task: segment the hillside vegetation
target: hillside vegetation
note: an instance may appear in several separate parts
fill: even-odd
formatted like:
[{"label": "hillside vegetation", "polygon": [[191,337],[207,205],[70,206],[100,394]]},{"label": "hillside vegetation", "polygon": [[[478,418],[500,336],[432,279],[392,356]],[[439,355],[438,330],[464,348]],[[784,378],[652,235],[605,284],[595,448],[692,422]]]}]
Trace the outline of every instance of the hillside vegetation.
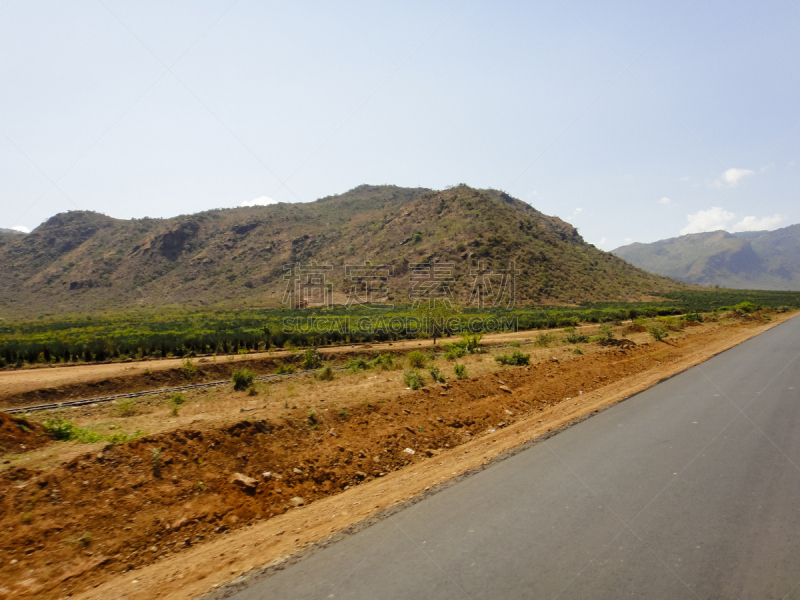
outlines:
[{"label": "hillside vegetation", "polygon": [[691,283],[705,285],[716,285],[728,288],[799,291],[800,287],[800,225],[795,225],[774,231],[748,232],[733,234],[723,231],[687,235],[647,244],[636,243],[618,248],[613,253],[631,263],[650,272]]},{"label": "hillside vegetation", "polygon": [[0,235],[0,314],[9,317],[162,306],[242,308],[279,306],[284,296],[283,264],[316,262],[334,266],[325,280],[332,284],[334,303],[345,303],[352,282],[345,278],[345,264],[394,264],[394,274],[389,283],[391,303],[409,302],[409,263],[436,261],[455,263],[453,291],[462,305],[468,302],[475,278],[469,274],[484,260],[487,267],[506,268],[513,259],[521,273],[517,280],[517,304],[637,300],[680,288],[682,284],[645,272],[585,242],[570,224],[542,213],[503,192],[459,186],[442,191],[413,188],[362,185],[346,193],[306,203],[214,210],[167,219],[118,220],[97,213],[77,211],[56,215],[27,235]]}]

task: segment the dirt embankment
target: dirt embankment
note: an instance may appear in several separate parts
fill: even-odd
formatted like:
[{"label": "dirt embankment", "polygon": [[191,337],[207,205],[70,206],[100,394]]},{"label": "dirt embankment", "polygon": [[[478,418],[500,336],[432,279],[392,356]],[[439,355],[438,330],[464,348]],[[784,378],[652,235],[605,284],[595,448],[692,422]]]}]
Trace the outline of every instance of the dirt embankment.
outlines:
[{"label": "dirt embankment", "polygon": [[[542,429],[564,405],[579,413],[583,401],[624,382],[670,373],[670,364],[696,354],[707,345],[718,350],[732,332],[722,328],[672,342],[641,344],[627,348],[611,347],[588,355],[508,369],[415,392],[400,392],[391,400],[332,408],[328,399],[313,410],[292,410],[280,419],[243,421],[222,428],[175,430],[83,455],[43,473],[16,467],[0,476],[0,527],[4,532],[0,569],[0,597],[59,598],[104,584],[133,569],[140,572],[186,555],[180,576],[197,571],[197,581],[216,572],[191,560],[196,550],[221,542],[247,526],[302,517],[305,506],[352,493],[428,463],[447,470],[460,453],[454,451],[527,423]],[[403,497],[416,483],[394,492]],[[754,334],[746,331],[734,339],[738,342]],[[293,534],[304,530],[296,518]]]}]

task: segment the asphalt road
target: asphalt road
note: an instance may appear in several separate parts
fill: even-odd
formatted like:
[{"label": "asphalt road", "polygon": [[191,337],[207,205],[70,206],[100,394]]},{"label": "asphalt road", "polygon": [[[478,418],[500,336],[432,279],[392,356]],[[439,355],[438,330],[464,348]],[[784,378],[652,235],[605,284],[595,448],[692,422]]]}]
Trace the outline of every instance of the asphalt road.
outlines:
[{"label": "asphalt road", "polygon": [[776,328],[475,475],[236,594],[236,600],[273,599],[593,599],[647,598],[652,599],[736,598],[800,600],[800,317]]}]

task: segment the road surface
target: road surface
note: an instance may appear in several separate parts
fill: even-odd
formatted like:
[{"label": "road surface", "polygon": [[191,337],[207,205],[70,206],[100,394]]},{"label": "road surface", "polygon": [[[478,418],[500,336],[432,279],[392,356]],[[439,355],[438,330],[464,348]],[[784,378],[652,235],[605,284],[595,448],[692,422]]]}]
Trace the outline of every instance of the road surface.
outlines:
[{"label": "road surface", "polygon": [[580,599],[800,599],[800,318],[796,318],[426,499],[234,595],[237,600],[274,599]]}]

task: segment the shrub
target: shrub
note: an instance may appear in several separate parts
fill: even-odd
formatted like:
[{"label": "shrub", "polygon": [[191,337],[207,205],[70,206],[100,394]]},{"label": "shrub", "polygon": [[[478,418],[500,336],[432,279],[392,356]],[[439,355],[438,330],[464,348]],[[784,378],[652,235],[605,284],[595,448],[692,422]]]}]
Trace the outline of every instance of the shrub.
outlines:
[{"label": "shrub", "polygon": [[380,354],[370,362],[373,368],[379,368],[383,370],[392,370],[394,367],[394,360],[392,355],[387,353],[388,354]]},{"label": "shrub", "polygon": [[356,373],[362,370],[370,370],[370,365],[365,359],[360,357],[356,357],[349,360],[344,366],[352,373]]},{"label": "shrub", "polygon": [[564,341],[570,344],[584,343],[588,342],[589,338],[588,336],[583,334],[577,333],[574,327],[569,327],[562,330],[568,334],[564,337]]},{"label": "shrub", "polygon": [[461,358],[467,354],[467,350],[462,346],[458,343],[444,343],[445,349],[444,355],[446,359],[451,360],[455,360]]},{"label": "shrub", "polygon": [[520,341],[514,340],[509,343],[509,346],[512,347],[516,348],[520,348],[522,345]]},{"label": "shrub", "polygon": [[409,365],[413,368],[423,368],[427,361],[427,357],[423,353],[418,350],[414,350],[408,354]]},{"label": "shrub", "polygon": [[429,372],[434,382],[445,383],[446,379],[437,366],[430,366]]},{"label": "shrub", "polygon": [[422,375],[418,372],[414,370],[405,372],[403,380],[408,387],[413,390],[417,390],[423,387],[424,383]]},{"label": "shrub", "polygon": [[465,366],[461,364],[455,364],[454,367],[454,371],[456,378],[460,380],[468,378],[467,370]]},{"label": "shrub", "polygon": [[319,368],[322,364],[322,359],[318,351],[314,348],[308,348],[305,353],[301,364],[304,369],[308,370],[315,369]]},{"label": "shrub", "polygon": [[515,350],[512,354],[500,355],[494,359],[504,365],[509,365],[518,366],[530,364],[530,355],[521,353],[519,350]]},{"label": "shrub", "polygon": [[57,418],[45,422],[44,427],[54,439],[61,441],[68,441],[71,439],[76,427],[73,423],[63,419]]},{"label": "shrub", "polygon": [[276,370],[276,374],[288,374],[295,373],[296,369],[295,365],[284,363],[279,363],[279,364]]},{"label": "shrub", "polygon": [[256,373],[250,369],[246,368],[233,370],[232,379],[235,391],[242,391],[251,387],[256,379]]},{"label": "shrub", "polygon": [[585,353],[579,348],[577,347],[573,349],[572,352],[577,355],[582,355]]},{"label": "shrub", "polygon": [[699,312],[695,311],[696,312],[691,312],[683,315],[682,320],[685,321],[690,321],[702,323],[703,321],[703,317]]},{"label": "shrub", "polygon": [[607,340],[610,340],[614,338],[614,334],[613,329],[609,324],[605,323],[605,324],[600,325],[600,331],[603,338]]},{"label": "shrub", "polygon": [[320,381],[330,381],[334,379],[334,375],[332,367],[329,365],[325,365],[324,367],[317,371],[315,378]]},{"label": "shrub", "polygon": [[185,376],[190,379],[194,378],[198,372],[198,368],[192,362],[188,357],[183,363],[183,371]]},{"label": "shrub", "polygon": [[654,340],[659,342],[664,340],[669,335],[667,331],[663,326],[659,325],[656,325],[648,327],[648,332],[650,333]]},{"label": "shrub", "polygon": [[555,335],[548,333],[540,333],[537,337],[534,342],[534,346],[539,347],[545,347],[543,348],[549,347],[549,345],[555,341]]},{"label": "shrub", "polygon": [[118,414],[122,417],[126,417],[133,416],[137,411],[136,402],[134,398],[126,398],[116,402],[115,407]]},{"label": "shrub", "polygon": [[61,418],[45,421],[44,427],[56,440],[63,441],[76,441],[80,443],[94,443],[103,440],[103,436],[97,433],[84,428],[79,428],[74,424]]},{"label": "shrub", "polygon": [[168,397],[168,401],[170,408],[170,414],[173,416],[178,416],[180,406],[186,402],[186,397],[184,394],[175,392]]}]

